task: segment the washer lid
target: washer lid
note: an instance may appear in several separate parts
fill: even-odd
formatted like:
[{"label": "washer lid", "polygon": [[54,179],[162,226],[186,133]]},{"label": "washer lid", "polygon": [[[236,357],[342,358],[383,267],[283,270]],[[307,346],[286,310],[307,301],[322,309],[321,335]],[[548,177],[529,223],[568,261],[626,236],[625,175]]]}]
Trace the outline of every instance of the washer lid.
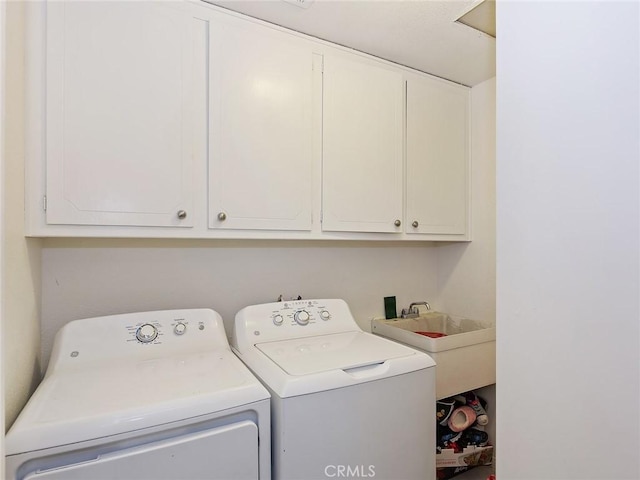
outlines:
[{"label": "washer lid", "polygon": [[7,435],[5,442],[6,454],[14,454],[119,434],[217,412],[270,398],[267,391],[228,348],[215,351],[197,352],[140,361],[124,361],[103,363],[55,372],[45,378]]},{"label": "washer lid", "polygon": [[344,370],[382,363],[387,360],[414,355],[414,351],[394,342],[360,331],[349,332],[292,339],[281,341],[256,344],[256,347],[287,373],[294,376],[307,375],[335,370]]}]

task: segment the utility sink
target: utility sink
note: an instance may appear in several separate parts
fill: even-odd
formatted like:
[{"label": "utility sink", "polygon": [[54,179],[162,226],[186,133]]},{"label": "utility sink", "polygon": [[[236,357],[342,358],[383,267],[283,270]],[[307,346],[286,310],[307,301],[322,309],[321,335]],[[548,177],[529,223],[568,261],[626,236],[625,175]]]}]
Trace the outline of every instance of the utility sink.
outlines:
[{"label": "utility sink", "polygon": [[495,366],[495,346],[496,330],[494,324],[454,316],[439,312],[431,311],[414,318],[383,319],[377,318],[372,320],[372,332],[376,334],[399,342],[425,352],[436,361],[436,395],[438,399],[447,397],[495,383],[496,379]]}]

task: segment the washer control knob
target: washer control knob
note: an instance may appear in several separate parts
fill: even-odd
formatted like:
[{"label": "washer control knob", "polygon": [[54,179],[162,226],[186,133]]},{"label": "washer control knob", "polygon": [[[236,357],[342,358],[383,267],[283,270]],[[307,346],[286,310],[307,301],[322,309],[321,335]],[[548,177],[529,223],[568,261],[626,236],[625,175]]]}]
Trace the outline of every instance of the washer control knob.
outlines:
[{"label": "washer control knob", "polygon": [[273,323],[277,326],[279,326],[283,324],[284,319],[282,315],[278,314],[273,317]]},{"label": "washer control knob", "polygon": [[187,327],[185,323],[182,322],[178,322],[174,327],[174,334],[179,335],[183,335],[186,331]]},{"label": "washer control knob", "polygon": [[331,316],[330,312],[326,310],[322,310],[320,313],[320,318],[325,321],[330,319],[331,317]]},{"label": "washer control knob", "polygon": [[294,318],[296,322],[300,325],[305,325],[309,324],[310,316],[308,312],[304,310],[300,310],[294,314]]},{"label": "washer control knob", "polygon": [[150,324],[142,324],[136,331],[136,337],[140,342],[145,343],[149,343],[156,339],[158,335],[158,330],[154,325]]}]

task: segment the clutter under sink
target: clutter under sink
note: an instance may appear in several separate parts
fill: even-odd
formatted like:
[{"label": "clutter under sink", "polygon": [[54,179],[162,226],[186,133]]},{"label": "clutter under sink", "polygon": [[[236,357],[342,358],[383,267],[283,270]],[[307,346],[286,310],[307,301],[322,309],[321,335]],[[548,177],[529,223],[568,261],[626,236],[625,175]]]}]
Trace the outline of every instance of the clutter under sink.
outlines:
[{"label": "clutter under sink", "polygon": [[472,391],[440,400],[436,403],[437,441],[436,457],[437,475],[438,480],[447,480],[476,467],[489,465],[493,464],[493,447],[485,427],[489,422],[489,417],[487,411],[487,401]]},{"label": "clutter under sink", "polygon": [[495,383],[496,379],[495,368],[495,346],[496,330],[493,324],[450,315],[436,311],[416,312],[417,309],[411,307],[403,312],[407,318],[388,319],[376,318],[372,320],[372,332],[426,352],[436,361],[436,397],[440,399]]}]

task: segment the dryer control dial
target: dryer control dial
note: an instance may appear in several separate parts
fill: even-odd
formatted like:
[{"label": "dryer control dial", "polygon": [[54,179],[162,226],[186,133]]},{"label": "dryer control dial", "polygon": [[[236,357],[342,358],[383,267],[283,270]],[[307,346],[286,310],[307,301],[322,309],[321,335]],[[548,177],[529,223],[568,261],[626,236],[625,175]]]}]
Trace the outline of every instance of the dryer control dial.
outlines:
[{"label": "dryer control dial", "polygon": [[282,315],[278,314],[277,313],[274,317],[273,315],[273,323],[277,326],[278,326],[282,325],[284,321],[284,317]]},{"label": "dryer control dial", "polygon": [[299,310],[301,311],[297,311],[294,315],[294,319],[299,325],[303,325],[303,326],[308,324],[310,319],[310,316],[308,312],[304,310]]},{"label": "dryer control dial", "polygon": [[183,335],[186,331],[187,327],[185,323],[182,322],[178,322],[174,327],[174,334],[177,335]]},{"label": "dryer control dial", "polygon": [[149,343],[156,339],[158,332],[157,328],[153,325],[148,323],[140,326],[136,331],[136,337],[140,342],[145,343]]}]

